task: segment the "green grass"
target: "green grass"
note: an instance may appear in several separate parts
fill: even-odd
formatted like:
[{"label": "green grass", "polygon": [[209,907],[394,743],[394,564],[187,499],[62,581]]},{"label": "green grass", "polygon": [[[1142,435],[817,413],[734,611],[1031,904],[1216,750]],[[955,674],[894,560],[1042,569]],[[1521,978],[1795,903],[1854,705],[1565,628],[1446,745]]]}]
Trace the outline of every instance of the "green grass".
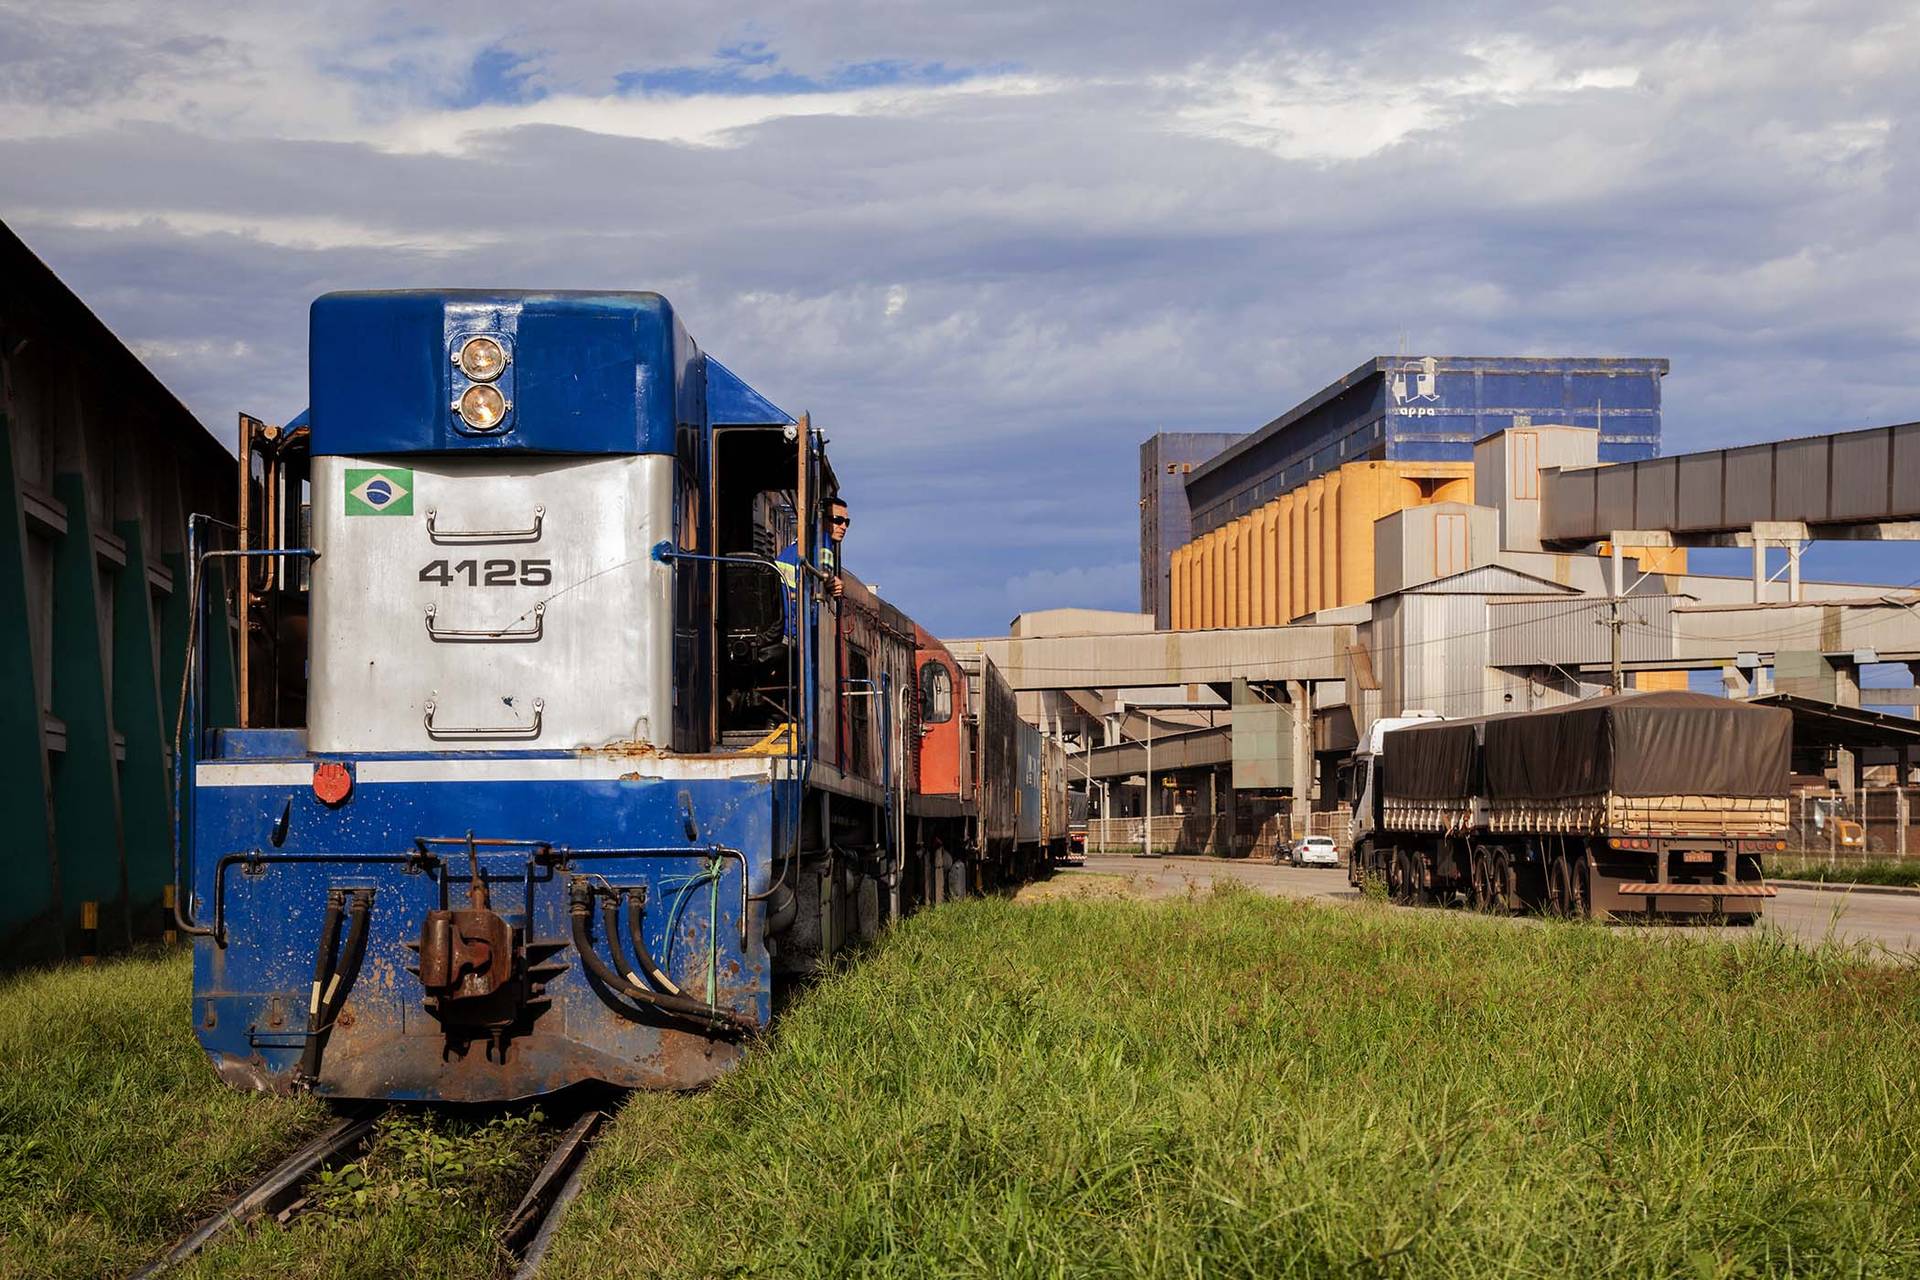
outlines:
[{"label": "green grass", "polygon": [[1666,935],[1654,940],[1577,924],[1516,928],[1470,917],[1317,906],[1233,892],[1174,903],[976,900],[926,913],[893,930],[875,952],[797,1002],[770,1045],[705,1094],[635,1096],[605,1137],[545,1275],[576,1280],[707,1275],[852,1276],[1896,1276],[1920,1273],[1920,975],[1831,949],[1806,952],[1765,931],[1737,945]]},{"label": "green grass", "polygon": [[222,1238],[182,1273],[184,1277],[275,1278],[282,1280],[363,1280],[370,1277],[487,1277],[504,1270],[509,1261],[495,1237],[555,1136],[537,1125],[537,1113],[494,1114],[402,1111],[383,1116],[373,1140],[356,1161],[324,1175],[308,1192],[311,1207],[285,1225],[266,1221]]},{"label": "green grass", "polygon": [[179,952],[111,960],[98,966],[27,973],[0,981],[0,1276],[93,1278],[125,1272],[159,1254],[217,1201],[221,1188],[242,1184],[324,1120],[320,1107],[309,1101],[239,1093],[219,1083],[190,1032],[190,957]]},{"label": "green grass", "polygon": [[1899,886],[1920,886],[1920,859],[1892,861],[1888,860],[1835,860],[1831,862],[1817,858],[1771,860],[1766,868],[1769,878],[1780,879]]}]

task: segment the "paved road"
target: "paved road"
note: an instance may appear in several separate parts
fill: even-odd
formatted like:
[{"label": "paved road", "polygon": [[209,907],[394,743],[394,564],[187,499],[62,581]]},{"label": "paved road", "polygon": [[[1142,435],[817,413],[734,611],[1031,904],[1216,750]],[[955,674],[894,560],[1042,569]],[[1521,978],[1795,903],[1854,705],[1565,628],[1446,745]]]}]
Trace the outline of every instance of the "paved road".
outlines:
[{"label": "paved road", "polygon": [[[1830,892],[1782,884],[1777,898],[1768,902],[1764,919],[1792,936],[1812,943],[1826,939],[1877,944],[1895,953],[1920,955],[1920,895]],[[1152,858],[1094,855],[1085,859],[1085,871],[1134,877],[1141,888],[1155,897],[1185,893],[1189,885],[1203,890],[1222,879],[1238,880],[1262,892],[1280,896],[1355,901],[1359,894],[1347,884],[1345,869],[1291,867],[1236,860],[1168,857]],[[1701,931],[1738,938],[1745,930],[1717,929]]]}]

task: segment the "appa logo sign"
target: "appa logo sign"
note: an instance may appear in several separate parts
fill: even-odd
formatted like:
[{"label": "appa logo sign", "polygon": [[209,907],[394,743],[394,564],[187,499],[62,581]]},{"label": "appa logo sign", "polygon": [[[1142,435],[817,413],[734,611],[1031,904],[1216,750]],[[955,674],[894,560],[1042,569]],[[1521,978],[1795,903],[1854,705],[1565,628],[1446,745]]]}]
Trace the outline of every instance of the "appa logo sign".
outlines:
[{"label": "appa logo sign", "polygon": [[1437,384],[1437,359],[1429,356],[1406,361],[1388,374],[1388,385],[1396,412],[1401,416],[1434,416],[1440,412]]},{"label": "appa logo sign", "polygon": [[413,472],[409,469],[387,468],[349,468],[345,476],[345,514],[349,516],[385,515],[392,516],[411,516],[413,512]]}]

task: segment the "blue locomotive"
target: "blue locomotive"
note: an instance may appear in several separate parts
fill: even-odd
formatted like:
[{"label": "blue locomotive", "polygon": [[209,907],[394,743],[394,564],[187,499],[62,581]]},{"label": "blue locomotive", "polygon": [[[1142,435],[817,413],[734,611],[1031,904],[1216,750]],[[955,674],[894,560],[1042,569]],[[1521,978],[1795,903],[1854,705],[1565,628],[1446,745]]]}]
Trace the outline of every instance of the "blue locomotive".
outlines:
[{"label": "blue locomotive", "polygon": [[[420,291],[325,295],[312,306],[309,410],[282,428],[241,419],[239,526],[192,520],[195,615],[177,752],[181,925],[195,936],[194,1027],[222,1078],[245,1088],[305,1088],[337,1097],[477,1101],[528,1097],[591,1079],[627,1087],[692,1087],[726,1069],[770,1016],[775,987],[905,911],[1024,873],[1065,845],[1064,777],[1057,746],[1005,727],[1013,699],[989,663],[969,677],[941,645],[837,564],[838,485],[819,436],[701,351],[658,294]],[[966,777],[921,778],[922,746],[965,733]],[[1011,816],[984,802],[1020,775],[1048,780],[1047,794]]]}]

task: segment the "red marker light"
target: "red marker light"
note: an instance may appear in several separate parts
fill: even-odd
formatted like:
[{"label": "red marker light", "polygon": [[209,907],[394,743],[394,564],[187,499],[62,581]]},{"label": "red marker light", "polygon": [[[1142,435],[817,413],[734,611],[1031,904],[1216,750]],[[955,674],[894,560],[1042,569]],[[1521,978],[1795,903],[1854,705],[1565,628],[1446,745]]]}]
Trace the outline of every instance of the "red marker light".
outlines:
[{"label": "red marker light", "polygon": [[323,803],[331,806],[340,804],[350,795],[353,785],[352,775],[346,765],[336,762],[324,762],[315,767],[312,784],[315,796]]}]

